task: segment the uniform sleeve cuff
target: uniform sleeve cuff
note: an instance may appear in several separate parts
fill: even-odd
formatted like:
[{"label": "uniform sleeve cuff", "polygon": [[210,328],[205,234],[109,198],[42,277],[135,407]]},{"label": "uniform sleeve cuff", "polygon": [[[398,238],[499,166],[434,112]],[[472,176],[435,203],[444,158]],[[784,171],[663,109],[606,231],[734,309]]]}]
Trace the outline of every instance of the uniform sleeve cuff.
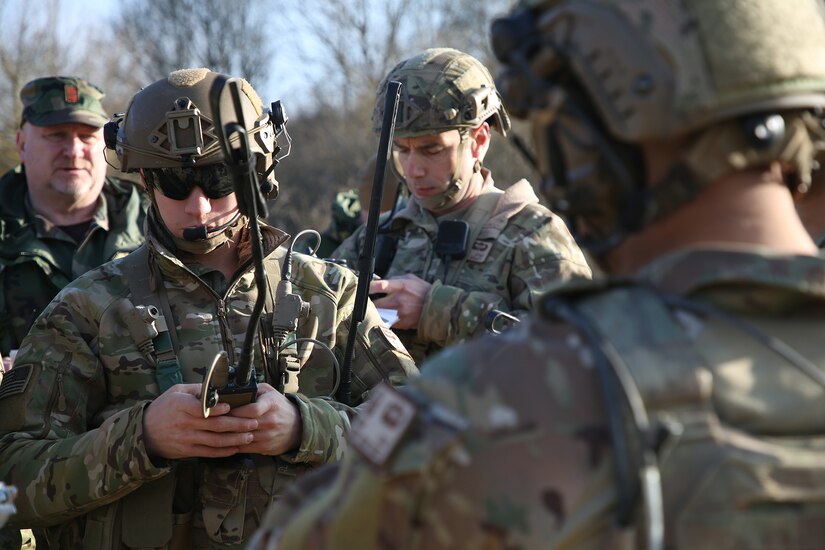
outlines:
[{"label": "uniform sleeve cuff", "polygon": [[443,284],[439,281],[435,281],[426,297],[417,329],[419,339],[444,346],[451,340],[452,312],[455,305],[459,300],[464,291],[456,287]]}]

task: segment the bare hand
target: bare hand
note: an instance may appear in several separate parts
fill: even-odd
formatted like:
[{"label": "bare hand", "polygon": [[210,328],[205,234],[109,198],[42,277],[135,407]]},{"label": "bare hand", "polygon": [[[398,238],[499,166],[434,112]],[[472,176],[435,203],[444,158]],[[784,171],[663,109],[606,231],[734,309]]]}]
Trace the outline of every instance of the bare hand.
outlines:
[{"label": "bare hand", "polygon": [[399,319],[391,326],[400,329],[417,329],[419,320],[423,309],[423,305],[432,285],[415,275],[409,274],[396,278],[371,281],[369,293],[385,293],[386,296],[373,301],[376,307],[397,310]]},{"label": "bare hand", "polygon": [[261,383],[258,387],[257,398],[255,402],[235,408],[230,411],[230,416],[257,420],[258,427],[253,433],[254,438],[252,442],[241,447],[239,452],[260,454],[277,456],[290,451],[298,447],[301,441],[302,431],[302,424],[299,412],[295,404],[269,384]]},{"label": "bare hand", "polygon": [[201,384],[179,384],[170,388],[153,401],[145,410],[143,420],[144,442],[148,455],[170,459],[197,457],[226,457],[238,453],[242,447],[253,441],[252,433],[258,426],[258,420],[229,416],[230,408],[227,403],[219,403],[211,409],[210,418],[204,418],[199,397]]},{"label": "bare hand", "polygon": [[2,359],[2,364],[0,367],[4,372],[8,372],[13,367],[13,363],[15,356],[17,352],[17,349],[12,349],[9,355],[3,356],[5,355],[0,354],[0,356]]}]

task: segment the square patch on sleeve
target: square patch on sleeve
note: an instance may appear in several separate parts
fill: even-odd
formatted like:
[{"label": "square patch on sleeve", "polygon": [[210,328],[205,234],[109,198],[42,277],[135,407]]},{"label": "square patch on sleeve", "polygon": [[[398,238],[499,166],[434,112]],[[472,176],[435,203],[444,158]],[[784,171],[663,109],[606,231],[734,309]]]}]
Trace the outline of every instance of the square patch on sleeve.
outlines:
[{"label": "square patch on sleeve", "polygon": [[0,384],[0,399],[23,393],[27,386],[31,377],[33,365],[23,365],[18,367],[14,367],[3,375],[2,384]]},{"label": "square patch on sleeve", "polygon": [[398,445],[414,417],[416,411],[414,404],[401,394],[383,382],[373,389],[368,400],[369,409],[357,417],[350,432],[349,437],[350,444],[369,462],[376,466],[381,466],[386,463],[390,455]]}]

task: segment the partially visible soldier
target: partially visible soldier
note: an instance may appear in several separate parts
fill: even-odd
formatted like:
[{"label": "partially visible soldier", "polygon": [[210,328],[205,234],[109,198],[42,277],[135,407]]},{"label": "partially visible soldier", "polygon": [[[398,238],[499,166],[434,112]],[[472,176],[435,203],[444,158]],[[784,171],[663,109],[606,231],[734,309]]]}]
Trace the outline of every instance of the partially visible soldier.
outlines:
[{"label": "partially visible soldier", "polygon": [[[241,548],[272,501],[298,474],[340,457],[352,415],[373,386],[383,379],[397,384],[418,371],[404,349],[371,306],[358,330],[352,374],[352,407],[332,399],[341,376],[330,353],[341,358],[348,333],[357,282],[351,270],[295,253],[287,263],[286,234],[267,225],[260,228],[268,292],[262,317],[251,332],[257,387],[256,401],[232,407],[221,401],[205,416],[200,398],[205,371],[224,353],[230,365],[237,365],[258,295],[249,218],[241,214],[230,171],[216,132],[217,117],[209,96],[220,75],[203,68],[177,71],[137,92],[124,115],[107,126],[110,147],[116,148],[123,172],[139,172],[151,198],[145,245],[130,255],[90,271],[63,289],[45,310],[26,338],[0,388],[0,478],[18,488],[17,513],[7,526],[41,528],[48,548],[122,549],[127,548]],[[255,91],[244,80],[239,94],[257,175],[274,194],[278,184],[269,178],[283,121],[265,111]],[[231,113],[232,98],[226,95],[215,109]],[[317,352],[306,354],[308,341]]]},{"label": "partially visible soldier", "polygon": [[130,182],[106,176],[107,166],[104,155],[103,126],[108,118],[101,104],[104,92],[83,79],[75,77],[42,77],[27,83],[20,92],[23,108],[20,128],[17,132],[16,143],[21,164],[0,178],[0,352],[7,356],[11,350],[17,349],[37,316],[60,290],[79,275],[112,259],[128,254],[143,242],[143,222],[146,204],[144,195]]},{"label": "partially visible soldier", "polygon": [[825,142],[821,122],[813,113],[825,106],[825,28],[818,1],[755,0],[732,2],[638,0],[556,1],[533,2],[493,25],[493,47],[509,71],[500,89],[519,94],[515,112],[531,118],[557,185],[552,200],[565,199],[582,236],[615,278],[566,284],[542,297],[537,316],[500,336],[485,338],[438,355],[405,391],[374,391],[369,415],[349,434],[352,450],[343,464],[309,480],[284,497],[273,511],[296,510],[271,522],[260,543],[279,537],[277,548],[705,548],[821,548],[825,518],[825,347],[825,264],[796,214],[790,190],[809,184],[813,155]]},{"label": "partially visible soldier", "polygon": [[[331,219],[329,227],[321,233],[321,242],[314,254],[319,258],[333,258],[333,253],[361,224],[365,223],[369,210],[369,205],[376,163],[376,157],[372,156],[367,162],[358,177],[359,187],[337,193],[333,200],[331,207]],[[399,185],[397,180],[388,169],[385,174],[380,213],[391,211],[398,198],[398,189]],[[296,249],[301,249],[300,245],[296,243]],[[308,242],[305,247],[309,247]]]},{"label": "partially visible soldier", "polygon": [[[320,235],[322,240],[314,254],[320,258],[329,258],[335,249],[348,237],[354,232],[361,223],[361,206],[357,189],[349,189],[336,193],[330,206],[330,224]],[[295,244],[298,250],[302,249],[301,244]],[[304,246],[309,249],[309,242]]]},{"label": "partially visible soldier", "polygon": [[[395,255],[384,270],[375,268],[383,279],[371,282],[370,293],[387,295],[376,300],[375,306],[398,311],[398,318],[393,327],[417,362],[439,349],[484,332],[489,313],[496,310],[520,316],[534,307],[537,296],[558,282],[575,277],[590,277],[590,269],[562,220],[540,204],[530,184],[524,179],[502,191],[495,186],[491,172],[482,165],[492,140],[492,129],[505,136],[511,125],[490,73],[477,59],[456,49],[431,48],[396,65],[379,88],[373,117],[374,129],[380,132],[387,81],[400,81],[403,86],[393,144],[393,165],[410,192],[410,201],[385,224],[387,232],[380,238],[394,240]],[[343,243],[333,256],[355,265],[364,236],[364,227]]]}]

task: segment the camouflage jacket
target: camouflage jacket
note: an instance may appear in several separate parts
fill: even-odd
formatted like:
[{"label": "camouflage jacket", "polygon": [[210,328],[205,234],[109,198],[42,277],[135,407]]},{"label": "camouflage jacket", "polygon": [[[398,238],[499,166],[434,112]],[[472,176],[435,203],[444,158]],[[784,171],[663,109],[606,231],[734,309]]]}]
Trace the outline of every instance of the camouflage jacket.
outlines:
[{"label": "camouflage jacket", "polygon": [[[396,331],[418,364],[435,351],[485,332],[485,316],[493,308],[519,316],[532,309],[541,293],[560,282],[575,277],[590,277],[591,272],[582,253],[562,220],[540,204],[530,184],[522,179],[502,193],[496,189],[489,171],[483,168],[485,193],[499,193],[499,199],[491,215],[481,226],[464,262],[451,261],[446,284],[443,280],[444,263],[433,251],[440,222],[411,198],[405,207],[394,216],[389,226],[390,234],[398,235],[397,251],[385,278],[413,274],[433,284],[425,300],[417,330],[400,330]],[[351,267],[355,265],[364,236],[363,225],[333,253],[333,258],[346,260]],[[458,216],[469,222],[480,203],[479,199],[462,212],[447,217]]]},{"label": "camouflage jacket", "polygon": [[129,182],[107,177],[100,200],[100,204],[85,240],[79,245],[59,228],[34,212],[28,198],[25,175],[19,167],[6,173],[0,180],[0,351],[5,355],[12,349],[17,349],[37,316],[60,290],[76,277],[105,262],[133,251],[143,242],[143,221],[145,213],[145,200],[137,188]]},{"label": "camouflage jacket", "polygon": [[[552,293],[541,302],[546,313],[506,332],[441,352],[423,369],[422,376],[403,391],[374,390],[372,408],[350,432],[351,449],[343,462],[309,477],[285,494],[250,548],[279,536],[279,550],[298,548],[523,548],[635,548],[644,526],[617,529],[619,513],[641,521],[641,500],[622,501],[616,471],[620,464],[636,465],[639,449],[652,449],[662,478],[665,548],[816,548],[822,545],[821,525],[825,518],[825,440],[824,351],[820,339],[825,327],[825,258],[775,256],[755,251],[718,249],[677,253],[658,262],[640,276],[641,284],[610,284],[604,281],[571,283],[561,296]],[[585,332],[553,317],[560,304],[572,304],[609,344],[601,348],[621,358],[640,394],[655,436],[641,446],[639,433],[625,425],[622,440],[628,450],[622,461],[611,442],[597,349]],[[614,419],[627,418],[627,400],[614,391]],[[812,375],[790,364],[794,350],[806,358]],[[715,308],[706,317],[685,304]],[[773,337],[792,348],[783,352]]]},{"label": "camouflage jacket", "polygon": [[[44,527],[51,548],[239,548],[258,525],[264,509],[295,476],[319,464],[340,458],[353,409],[329,399],[339,379],[330,358],[318,345],[300,370],[300,392],[291,396],[300,412],[303,430],[299,449],[277,457],[244,454],[220,460],[151,461],[142,442],[144,409],[160,392],[155,370],[141,352],[124,318],[122,305],[134,298],[128,280],[135,270],[123,272],[129,258],[112,261],[84,275],[62,290],[41,316],[19,350],[15,365],[0,386],[0,477],[20,489],[12,527]],[[221,349],[235,362],[257,294],[251,260],[245,262],[220,295],[203,281],[222,278],[220,272],[182,263],[150,235],[148,243],[154,276],[151,289],[163,285],[178,340],[177,355],[184,383],[201,383],[205,369]],[[332,348],[340,360],[348,333],[356,286],[353,272],[330,263],[295,253],[292,266],[293,291],[310,303],[310,315],[301,321],[295,336],[314,338]],[[372,387],[383,379],[397,385],[417,370],[403,347],[371,306],[359,328],[352,368],[353,400],[357,406]],[[265,269],[271,282],[280,280],[286,234],[264,226],[270,236]],[[257,379],[270,381],[256,352]]]}]

